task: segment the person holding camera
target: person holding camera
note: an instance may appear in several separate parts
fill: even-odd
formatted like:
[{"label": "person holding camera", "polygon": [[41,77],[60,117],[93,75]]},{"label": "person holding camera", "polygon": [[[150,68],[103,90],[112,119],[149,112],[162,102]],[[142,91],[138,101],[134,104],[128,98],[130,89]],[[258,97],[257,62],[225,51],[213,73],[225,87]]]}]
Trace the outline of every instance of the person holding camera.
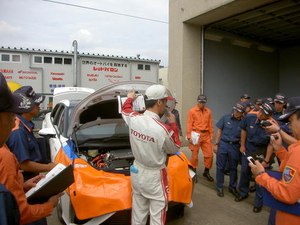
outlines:
[{"label": "person holding camera", "polygon": [[[275,133],[270,136],[272,146],[273,146],[275,153],[281,160],[279,171],[282,172],[282,180],[277,180],[265,173],[265,169],[259,161],[255,161],[255,164],[249,163],[252,172],[256,177],[255,179],[257,183],[267,189],[271,193],[273,197],[281,202],[288,204],[293,204],[298,202],[300,198],[300,144],[300,97],[292,97],[287,100],[287,108],[284,114],[278,118],[281,121],[290,122],[290,128],[296,140],[296,141],[289,146],[288,151],[282,146],[282,139],[283,137],[288,140],[286,133],[280,128],[273,124],[271,130]],[[292,214],[287,211],[277,210],[276,215],[276,224],[281,225],[296,225],[300,224],[300,216]]]},{"label": "person holding camera", "polygon": [[[270,141],[270,133],[266,132],[264,127],[269,120],[273,120],[272,116],[275,110],[274,105],[266,101],[260,108],[259,112],[257,114],[249,114],[244,118],[240,124],[241,130],[241,145],[240,150],[242,154],[241,165],[241,172],[239,184],[238,186],[239,190],[239,196],[235,198],[235,202],[240,202],[248,197],[250,179],[251,175],[251,171],[248,163],[247,156],[254,156],[261,152],[266,152],[268,145]],[[262,190],[256,184],[256,191],[253,212],[258,213],[262,210]],[[265,161],[263,166],[268,166],[269,161]]]}]

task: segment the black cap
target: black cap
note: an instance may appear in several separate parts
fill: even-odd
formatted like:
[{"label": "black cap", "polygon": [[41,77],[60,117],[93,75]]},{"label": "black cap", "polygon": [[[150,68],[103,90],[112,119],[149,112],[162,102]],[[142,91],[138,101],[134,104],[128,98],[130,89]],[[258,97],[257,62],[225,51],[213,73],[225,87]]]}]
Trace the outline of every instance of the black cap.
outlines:
[{"label": "black cap", "polygon": [[243,99],[241,98],[246,99],[250,99],[250,96],[248,94],[244,94],[239,98]]},{"label": "black cap", "polygon": [[286,98],[285,94],[281,93],[280,93],[276,94],[276,95],[274,99],[274,102],[286,103]]},{"label": "black cap", "polygon": [[249,107],[250,109],[254,108],[254,107],[251,101],[248,100],[240,103],[246,106],[244,107]]},{"label": "black cap", "polygon": [[31,112],[34,108],[34,104],[32,100],[28,98],[21,94],[16,94],[11,92],[4,77],[2,73],[0,73],[0,112],[11,112],[19,114]]},{"label": "black cap", "polygon": [[45,96],[43,95],[36,94],[32,87],[30,86],[23,86],[21,87],[14,92],[15,93],[19,93],[25,95],[25,96],[30,98],[37,104],[39,104],[43,102],[45,98]]},{"label": "black cap", "polygon": [[273,98],[271,97],[266,97],[262,99],[263,103],[268,103],[266,102],[270,103],[273,103]]},{"label": "black cap", "polygon": [[259,108],[263,110],[263,112],[267,115],[272,115],[276,110],[273,104],[269,102],[265,102],[264,104],[263,102],[263,105],[259,107]]},{"label": "black cap", "polygon": [[233,109],[238,111],[239,112],[244,113],[246,109],[246,105],[241,102],[239,102],[236,104],[237,105],[233,107]]},{"label": "black cap", "polygon": [[293,114],[297,111],[300,110],[300,97],[294,97],[287,99],[287,108],[284,112],[284,114],[279,117],[278,120],[282,121],[287,122],[287,119]]},{"label": "black cap", "polygon": [[197,101],[200,102],[207,102],[207,99],[206,95],[201,94],[201,95],[198,96]]},{"label": "black cap", "polygon": [[258,98],[255,100],[255,104],[260,105],[264,104],[263,103],[263,99],[262,98]]}]

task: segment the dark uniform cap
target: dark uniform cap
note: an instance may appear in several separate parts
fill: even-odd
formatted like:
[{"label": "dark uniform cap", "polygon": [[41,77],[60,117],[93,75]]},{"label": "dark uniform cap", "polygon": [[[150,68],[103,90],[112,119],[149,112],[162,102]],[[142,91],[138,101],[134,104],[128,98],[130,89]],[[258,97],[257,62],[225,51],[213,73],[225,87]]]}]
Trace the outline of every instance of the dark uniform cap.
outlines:
[{"label": "dark uniform cap", "polygon": [[293,97],[288,99],[287,100],[287,108],[284,112],[284,114],[279,117],[278,120],[280,120],[286,122],[287,122],[287,119],[293,114],[299,110],[300,110],[300,97]]},{"label": "dark uniform cap", "polygon": [[31,112],[33,110],[34,106],[33,101],[30,99],[25,97],[24,95],[12,93],[9,88],[5,79],[2,73],[0,73],[0,112],[11,112],[20,114],[25,113]]},{"label": "dark uniform cap", "polygon": [[200,102],[207,102],[207,99],[206,95],[201,94],[201,95],[198,96],[197,101]]},{"label": "dark uniform cap", "polygon": [[246,101],[239,103],[245,105],[245,107],[248,107],[252,109],[253,107],[254,109],[253,103],[252,105],[251,101],[248,100]]},{"label": "dark uniform cap", "polygon": [[246,99],[250,99],[250,96],[248,94],[244,94],[239,98],[243,99],[242,98]]},{"label": "dark uniform cap", "polygon": [[35,92],[31,86],[23,86],[21,87],[14,92],[15,93],[19,93],[25,95],[25,96],[30,98],[36,103],[34,104],[39,104],[43,102],[45,98],[45,96],[43,95],[36,94]]},{"label": "dark uniform cap", "polygon": [[262,101],[264,103],[273,103],[273,98],[269,97],[265,97],[267,98],[263,98]]},{"label": "dark uniform cap", "polygon": [[286,98],[285,94],[281,93],[280,93],[276,94],[276,95],[274,99],[274,102],[286,103]]},{"label": "dark uniform cap", "polygon": [[233,107],[233,109],[238,111],[239,112],[244,113],[246,109],[246,105],[244,104],[241,103],[243,102],[239,102],[236,104],[237,105]]},{"label": "dark uniform cap", "polygon": [[258,98],[255,100],[255,104],[260,105],[264,104],[263,103],[263,99],[262,98]]},{"label": "dark uniform cap", "polygon": [[259,107],[259,108],[263,110],[266,115],[272,115],[276,110],[273,104],[269,102],[265,102],[264,104],[263,102],[263,105]]}]

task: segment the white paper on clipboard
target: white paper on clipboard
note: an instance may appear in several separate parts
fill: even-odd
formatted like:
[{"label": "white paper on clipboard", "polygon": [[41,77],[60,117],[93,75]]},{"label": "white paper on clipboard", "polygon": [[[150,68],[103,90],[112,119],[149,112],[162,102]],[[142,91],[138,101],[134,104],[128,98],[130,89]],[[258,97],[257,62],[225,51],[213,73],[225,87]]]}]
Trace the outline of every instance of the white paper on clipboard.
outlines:
[{"label": "white paper on clipboard", "polygon": [[[140,112],[146,110],[144,99],[145,98],[141,95],[139,95],[133,102],[133,111]],[[119,94],[118,99],[118,110],[120,114],[122,110],[122,105],[123,105],[127,98],[127,96],[120,96]]]},{"label": "white paper on clipboard", "polygon": [[194,145],[198,145],[199,140],[200,136],[200,133],[198,133],[194,131],[192,131],[191,134],[192,144]]}]

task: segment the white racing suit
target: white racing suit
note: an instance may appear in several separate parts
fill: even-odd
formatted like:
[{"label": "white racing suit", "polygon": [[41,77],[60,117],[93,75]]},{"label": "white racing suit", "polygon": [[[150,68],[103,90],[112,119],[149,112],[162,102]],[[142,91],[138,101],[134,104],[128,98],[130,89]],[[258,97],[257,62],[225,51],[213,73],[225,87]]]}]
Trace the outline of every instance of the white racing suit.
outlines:
[{"label": "white racing suit", "polygon": [[129,128],[130,140],[132,151],[135,158],[134,164],[131,169],[132,201],[132,225],[137,225],[146,224],[147,218],[150,212],[150,225],[161,225],[165,223],[168,200],[168,180],[166,168],[166,164],[167,154],[175,154],[179,149],[181,144],[178,133],[178,128],[176,123],[171,123],[170,126],[159,122],[159,115],[147,110],[142,114],[132,111],[132,99],[128,98],[123,105],[122,110],[122,116]]}]

